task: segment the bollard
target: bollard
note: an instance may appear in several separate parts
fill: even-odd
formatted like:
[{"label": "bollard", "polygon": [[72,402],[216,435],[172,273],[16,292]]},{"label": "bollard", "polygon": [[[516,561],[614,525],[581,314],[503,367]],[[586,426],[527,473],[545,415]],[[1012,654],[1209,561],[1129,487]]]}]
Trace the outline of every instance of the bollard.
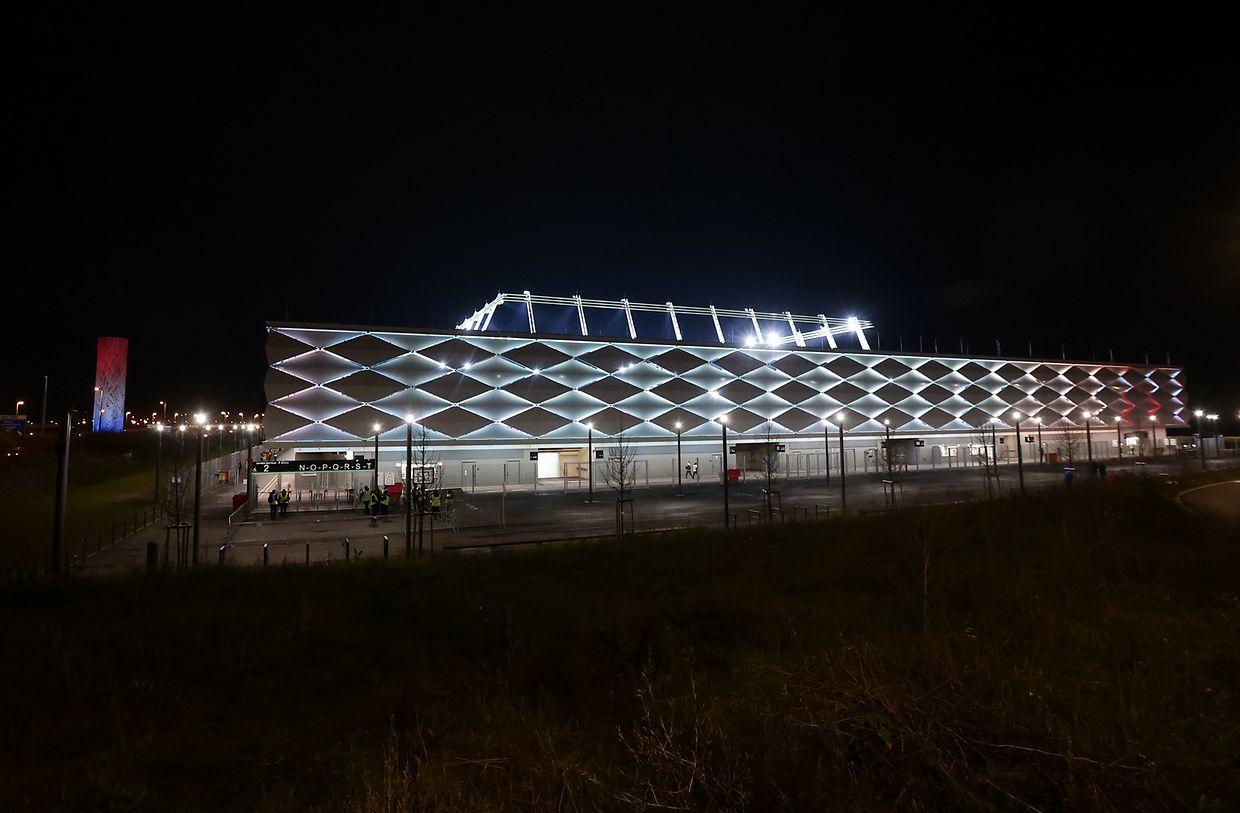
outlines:
[{"label": "bollard", "polygon": [[389,538],[386,534],[383,537],[383,557],[385,561],[389,559]]},{"label": "bollard", "polygon": [[226,545],[220,545],[218,552],[218,564],[222,567],[225,563]]},{"label": "bollard", "polygon": [[269,544],[264,542],[263,547],[263,567],[267,567],[269,562]]},{"label": "bollard", "polygon": [[306,542],[305,545],[305,563],[308,567],[310,563],[310,543]]},{"label": "bollard", "polygon": [[343,545],[345,553],[345,558],[347,562],[351,560],[350,547],[350,541],[347,536],[344,540]]},{"label": "bollard", "polygon": [[146,548],[146,565],[148,573],[155,573],[158,567],[158,544],[154,542],[148,542]]}]

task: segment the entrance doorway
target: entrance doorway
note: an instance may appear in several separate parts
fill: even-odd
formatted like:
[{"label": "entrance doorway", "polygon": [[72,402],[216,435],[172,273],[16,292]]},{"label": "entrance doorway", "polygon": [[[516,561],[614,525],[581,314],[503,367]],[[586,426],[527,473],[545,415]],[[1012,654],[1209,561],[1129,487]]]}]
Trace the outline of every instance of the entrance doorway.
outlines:
[{"label": "entrance doorway", "polygon": [[537,461],[537,474],[538,478],[555,478],[561,476],[560,462],[560,453],[552,451],[539,451]]}]

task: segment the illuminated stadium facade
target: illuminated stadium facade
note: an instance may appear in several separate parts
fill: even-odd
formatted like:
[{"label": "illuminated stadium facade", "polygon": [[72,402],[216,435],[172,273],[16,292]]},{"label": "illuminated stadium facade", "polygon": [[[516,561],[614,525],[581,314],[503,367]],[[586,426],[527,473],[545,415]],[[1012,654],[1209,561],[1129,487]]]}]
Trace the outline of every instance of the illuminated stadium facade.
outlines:
[{"label": "illuminated stadium facade", "polygon": [[[999,455],[1015,457],[1015,443],[1031,441],[1039,424],[1044,452],[1066,441],[1081,459],[1087,412],[1097,455],[1114,455],[1119,444],[1144,449],[1167,442],[1159,428],[1184,426],[1182,372],[1176,367],[874,351],[867,336],[873,324],[853,318],[531,295],[502,293],[450,331],[284,323],[268,324],[265,434],[284,460],[372,457],[378,433],[381,481],[402,482],[408,418],[420,449],[430,449],[442,485],[471,488],[585,477],[589,445],[599,466],[620,442],[628,444],[639,461],[638,481],[675,478],[677,435],[682,439],[682,461],[698,463],[701,479],[718,478],[722,468],[721,421],[727,424],[730,468],[745,468],[746,450],[778,444],[783,476],[812,476],[840,468],[837,428],[845,428],[844,462],[850,470],[873,466],[888,430],[908,465],[965,465],[994,429]],[[349,472],[299,487],[341,488],[370,477]],[[1025,445],[1027,461],[1040,458],[1037,445]]]}]

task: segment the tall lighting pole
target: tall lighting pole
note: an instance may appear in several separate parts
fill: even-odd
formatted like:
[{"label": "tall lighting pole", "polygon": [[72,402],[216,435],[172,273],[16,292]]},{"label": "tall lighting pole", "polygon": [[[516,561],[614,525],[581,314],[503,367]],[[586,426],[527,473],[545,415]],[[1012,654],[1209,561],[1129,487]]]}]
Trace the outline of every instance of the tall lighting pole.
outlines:
[{"label": "tall lighting pole", "polygon": [[375,433],[375,443],[373,485],[372,490],[378,492],[379,455],[379,444],[381,429],[380,423],[376,423],[372,426]]},{"label": "tall lighting pole", "polygon": [[163,423],[157,423],[155,428],[157,437],[157,455],[155,471],[154,498],[155,503],[158,504],[160,500],[160,467],[162,455],[162,435],[164,428]]},{"label": "tall lighting pole", "polygon": [[1044,463],[1044,449],[1042,439],[1042,424],[1043,422],[1041,417],[1034,418],[1037,428],[1038,448],[1039,454],[1038,463]]},{"label": "tall lighting pole", "polygon": [[1015,424],[1016,435],[1015,438],[1018,456],[1018,476],[1020,493],[1024,496],[1025,490],[1023,475],[1023,459],[1022,440],[1020,426],[1021,412],[1015,411],[1011,414]]},{"label": "tall lighting pole", "polygon": [[592,422],[587,422],[586,425],[588,432],[588,449],[587,458],[588,486],[588,502],[592,504],[594,495],[593,484],[593,458],[594,460],[592,445]]},{"label": "tall lighting pole", "polygon": [[678,496],[682,496],[683,488],[683,481],[682,479],[683,469],[681,449],[681,431],[682,425],[680,421],[676,421],[675,425],[677,440],[677,468]]},{"label": "tall lighting pole", "polygon": [[830,422],[825,418],[823,419],[824,435],[824,469],[826,481],[826,487],[830,487]]},{"label": "tall lighting pole", "polygon": [[195,413],[194,421],[198,428],[198,439],[196,461],[196,480],[194,498],[194,515],[192,541],[192,550],[191,567],[197,567],[199,550],[201,515],[201,499],[203,456],[203,446],[206,428],[206,422],[207,416],[203,413]]},{"label": "tall lighting pole", "polygon": [[1092,441],[1091,430],[1091,411],[1083,411],[1082,414],[1085,420],[1085,424],[1087,436],[1087,452],[1090,465],[1090,475],[1092,476],[1094,471],[1093,466]]},{"label": "tall lighting pole", "polygon": [[1122,461],[1123,451],[1122,422],[1122,416],[1115,416],[1115,422],[1117,438],[1117,458]]},{"label": "tall lighting pole", "polygon": [[722,449],[722,473],[723,487],[725,530],[729,528],[730,520],[729,493],[727,458],[728,454],[727,437],[726,415],[721,415],[718,419],[721,427]]},{"label": "tall lighting pole", "polygon": [[60,442],[57,452],[58,466],[53,528],[53,535],[51,557],[51,570],[53,577],[58,579],[65,572],[64,537],[65,511],[67,500],[69,456],[70,441],[72,433],[73,414],[71,410],[66,413]]},{"label": "tall lighting pole", "polygon": [[406,522],[405,537],[405,558],[408,560],[412,558],[412,503],[414,496],[414,491],[412,487],[412,431],[415,421],[415,417],[411,414],[406,416],[406,464],[404,492],[402,496],[405,502],[405,516]]},{"label": "tall lighting pole", "polygon": [[840,481],[841,493],[841,515],[846,515],[846,478],[845,474],[846,468],[845,462],[844,415],[840,412],[837,416],[839,431],[839,449],[841,465]]},{"label": "tall lighting pole", "polygon": [[1217,425],[1218,417],[1217,413],[1206,414],[1206,419],[1210,421],[1212,425],[1212,436],[1216,442],[1216,449],[1215,458],[1220,457],[1220,444],[1218,441]]},{"label": "tall lighting pole", "polygon": [[1156,415],[1150,415],[1150,456],[1157,456],[1156,428],[1158,419]]},{"label": "tall lighting pole", "polygon": [[1198,443],[1200,460],[1203,470],[1206,470],[1206,465],[1204,445],[1204,410],[1198,409],[1192,414],[1197,418],[1198,430]]}]

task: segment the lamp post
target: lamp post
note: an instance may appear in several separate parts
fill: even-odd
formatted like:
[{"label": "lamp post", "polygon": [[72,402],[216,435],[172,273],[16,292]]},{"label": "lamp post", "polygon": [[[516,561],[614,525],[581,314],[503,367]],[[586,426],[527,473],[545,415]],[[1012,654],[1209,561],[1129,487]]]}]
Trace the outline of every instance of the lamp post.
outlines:
[{"label": "lamp post", "polygon": [[1204,432],[1203,428],[1204,410],[1198,409],[1192,414],[1197,418],[1198,430],[1198,440],[1199,454],[1203,470],[1206,470],[1206,464],[1204,448]]},{"label": "lamp post", "polygon": [[66,413],[60,441],[57,448],[57,488],[55,502],[53,524],[53,535],[51,557],[51,571],[53,578],[59,579],[65,571],[64,543],[65,510],[67,502],[69,456],[70,442],[72,434],[73,412]]},{"label": "lamp post", "polygon": [[1216,449],[1215,458],[1220,457],[1220,445],[1218,441],[1217,426],[1218,416],[1216,413],[1212,413],[1205,416],[1212,424],[1212,436],[1216,442]]},{"label": "lamp post", "polygon": [[101,431],[102,427],[102,418],[103,414],[101,389],[98,385],[93,388],[95,396],[95,403],[99,406],[95,411],[93,431]]},{"label": "lamp post", "polygon": [[837,415],[839,431],[839,453],[841,464],[840,482],[841,492],[841,516],[846,515],[846,478],[845,473],[846,469],[845,460],[844,415],[841,413]]},{"label": "lamp post", "polygon": [[163,423],[157,423],[155,428],[157,437],[157,455],[155,471],[154,500],[157,505],[160,500],[160,468],[162,453],[162,435],[164,428]]},{"label": "lamp post", "polygon": [[192,540],[192,550],[191,567],[197,567],[200,537],[201,507],[202,470],[203,464],[203,446],[206,427],[206,414],[197,412],[194,416],[194,421],[198,428],[198,439],[196,461],[196,478],[194,498],[194,516]]},{"label": "lamp post", "polygon": [[894,510],[895,506],[896,483],[893,464],[890,423],[890,419],[883,419],[885,433],[884,452],[884,457],[887,477],[890,481],[891,495],[891,505]]},{"label": "lamp post", "polygon": [[1090,475],[1092,476],[1094,472],[1093,463],[1091,425],[1090,420],[1091,416],[1091,412],[1086,410],[1082,412],[1085,422],[1087,437],[1087,453],[1090,466]]},{"label": "lamp post", "polygon": [[375,433],[375,443],[374,466],[373,483],[372,490],[378,492],[379,452],[379,443],[381,428],[380,423],[376,423],[372,426]]},{"label": "lamp post", "polygon": [[167,405],[166,401],[162,400],[159,403],[161,407],[162,411],[161,417],[163,422],[166,422],[166,413]]},{"label": "lamp post", "polygon": [[18,400],[16,403],[15,414],[20,415],[22,405],[26,402],[23,400]]},{"label": "lamp post", "polygon": [[722,449],[722,470],[725,530],[729,528],[730,519],[728,474],[727,459],[728,451],[726,433],[727,429],[726,422],[726,415],[721,415],[718,419],[721,427]]},{"label": "lamp post", "polygon": [[681,450],[681,433],[682,425],[680,421],[676,421],[675,425],[677,441],[677,472],[678,492],[677,496],[683,496],[683,479],[682,481],[683,468]]},{"label": "lamp post", "polygon": [[1123,449],[1122,424],[1122,416],[1116,416],[1114,420],[1115,420],[1117,439],[1117,456],[1118,460],[1122,461]]},{"label": "lamp post", "polygon": [[412,431],[415,420],[414,415],[406,415],[406,466],[404,492],[402,496],[405,502],[405,517],[406,521],[405,536],[405,558],[408,560],[412,558],[412,504],[414,493],[412,486]]},{"label": "lamp post", "polygon": [[1158,419],[1156,415],[1150,415],[1150,455],[1153,457],[1158,455],[1157,448],[1156,428]]},{"label": "lamp post", "polygon": [[588,488],[588,502],[593,504],[593,458],[594,460],[592,445],[592,422],[587,422],[586,425],[588,432],[588,452],[587,456]]},{"label": "lamp post", "polygon": [[1038,447],[1039,455],[1039,463],[1045,462],[1044,457],[1044,449],[1042,439],[1042,424],[1043,422],[1041,417],[1034,418],[1037,428]]},{"label": "lamp post", "polygon": [[1020,426],[1021,413],[1018,411],[1013,411],[1012,416],[1015,426],[1016,433],[1015,438],[1018,460],[1018,476],[1020,493],[1024,496],[1025,490],[1023,475],[1023,459],[1022,440]]},{"label": "lamp post", "polygon": [[[826,487],[830,487],[830,435],[829,433],[830,425],[828,421],[825,417],[823,420],[824,434],[824,466]],[[841,457],[841,466],[843,461]]]}]

